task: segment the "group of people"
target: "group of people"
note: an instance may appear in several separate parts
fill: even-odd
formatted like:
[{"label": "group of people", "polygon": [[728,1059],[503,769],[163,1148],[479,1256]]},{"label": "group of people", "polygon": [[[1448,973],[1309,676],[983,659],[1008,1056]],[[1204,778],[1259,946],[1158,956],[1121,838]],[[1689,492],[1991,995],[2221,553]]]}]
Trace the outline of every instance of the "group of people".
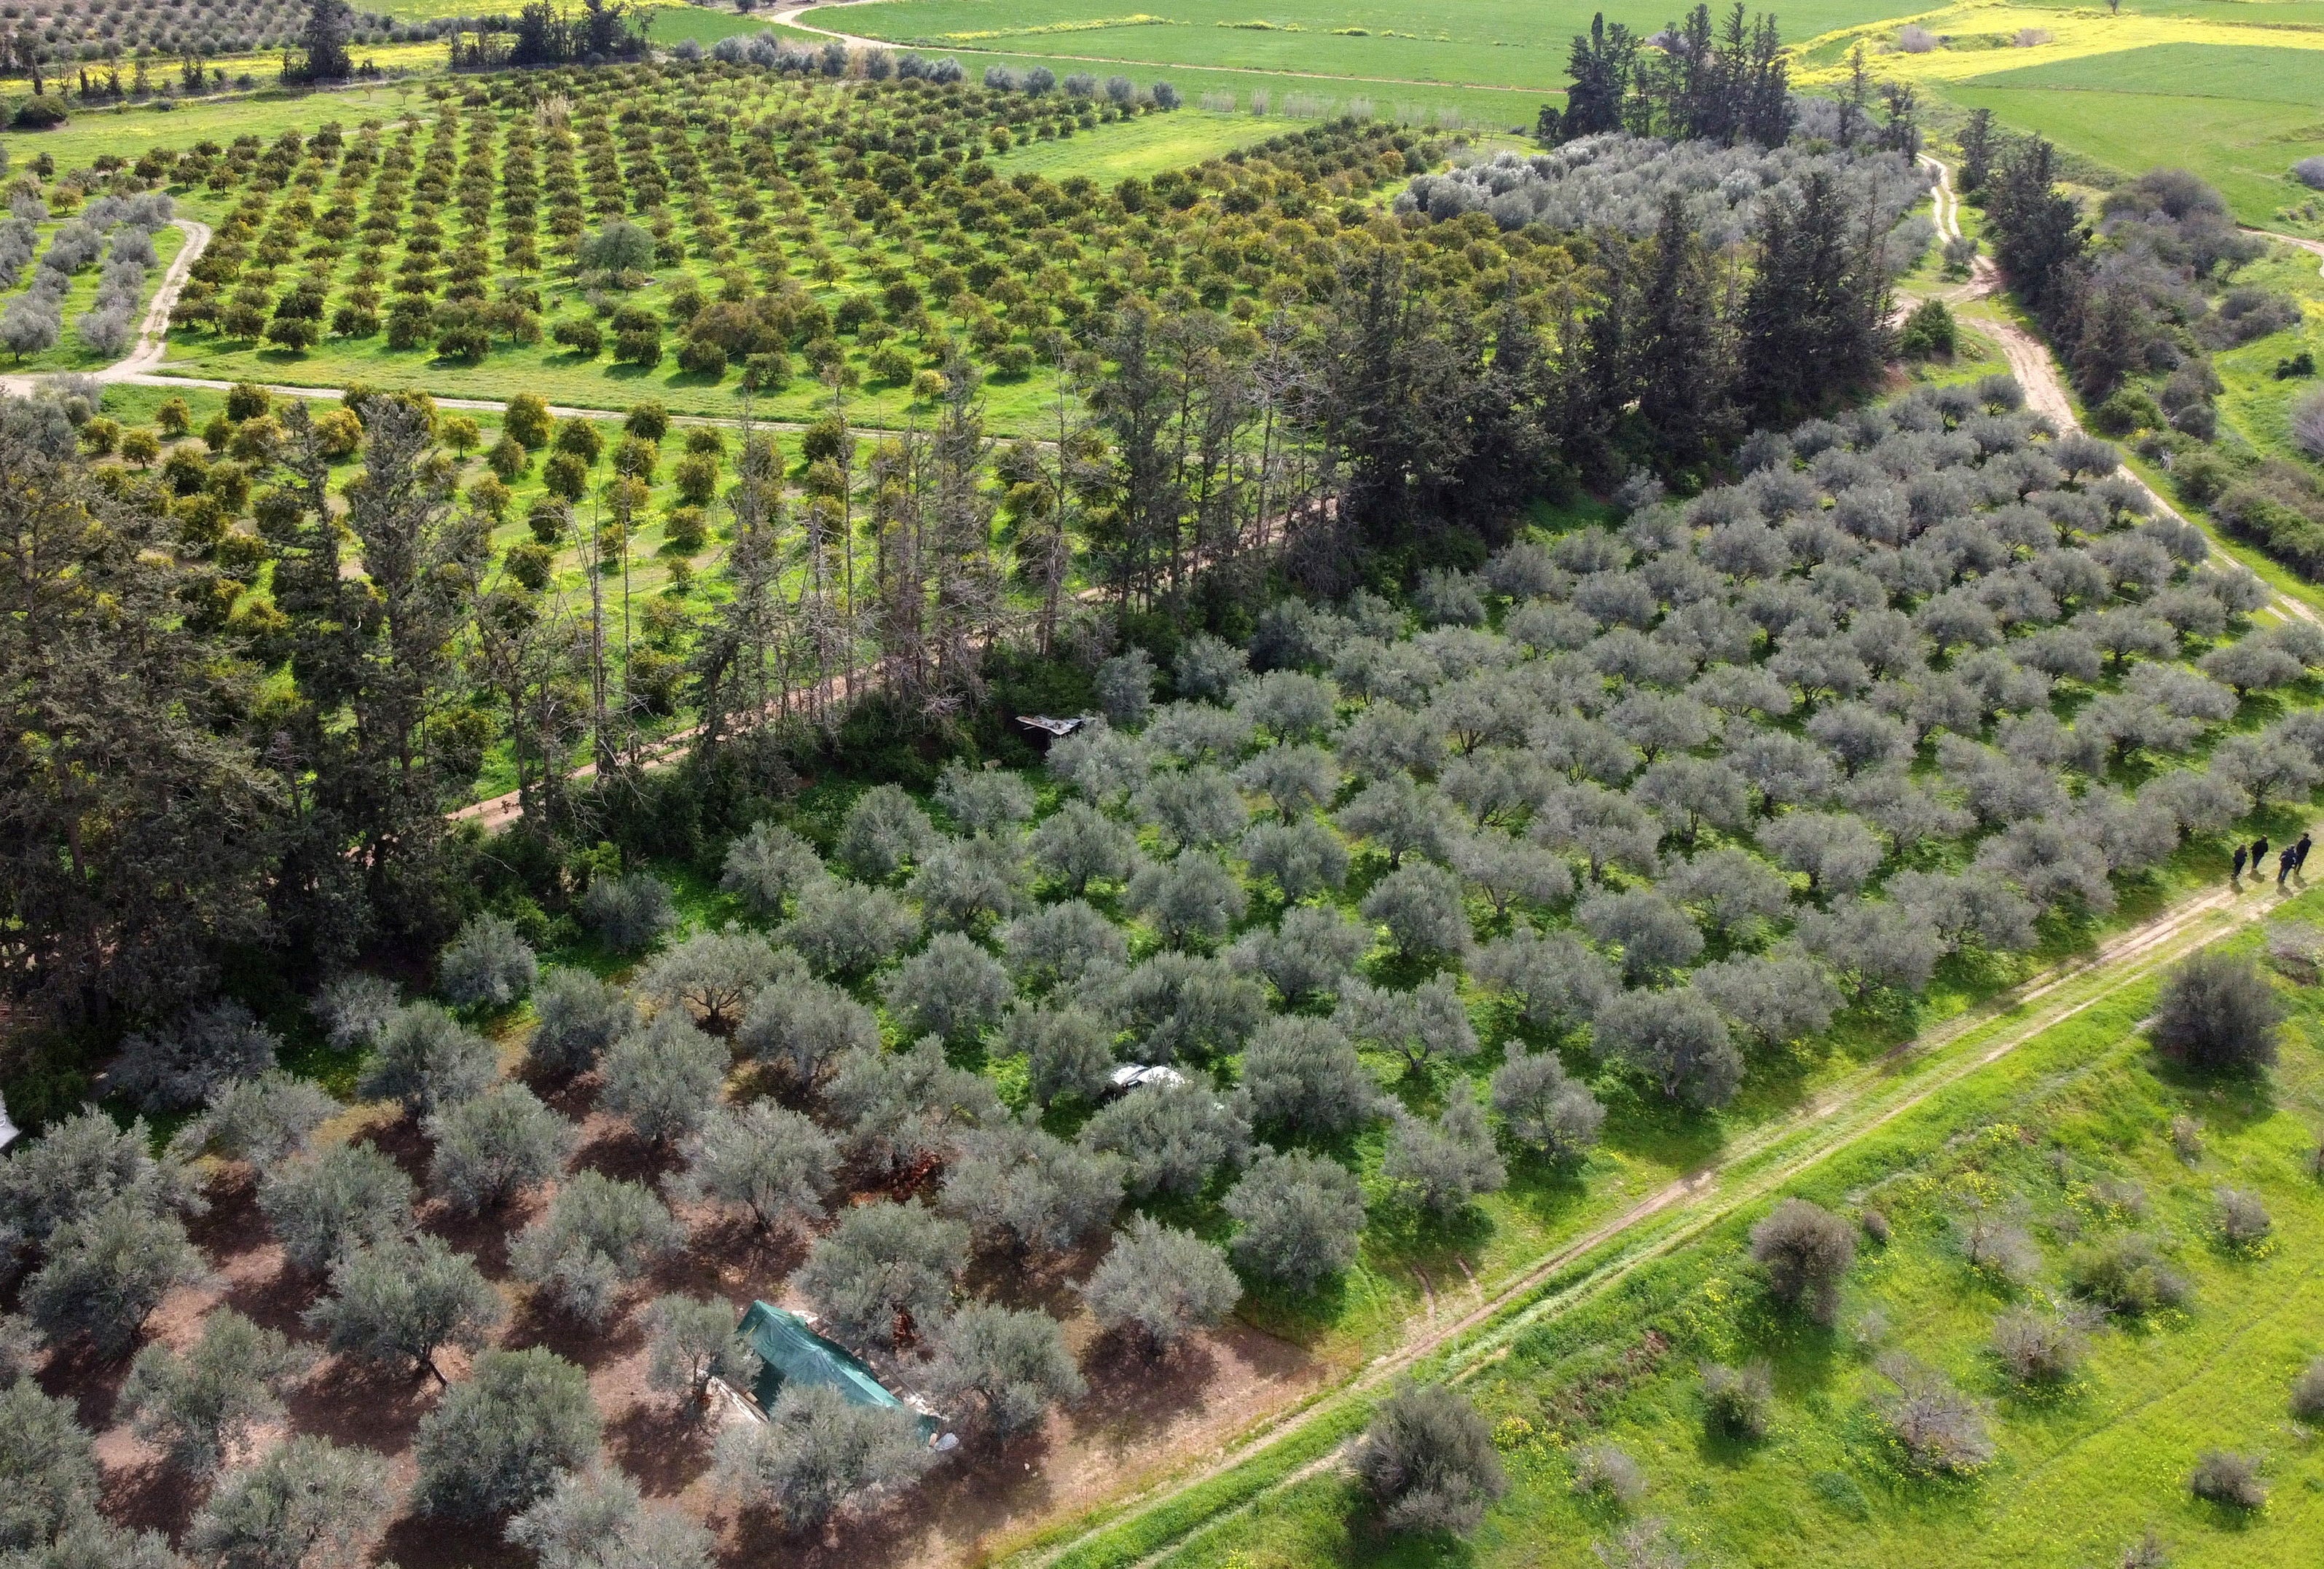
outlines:
[{"label": "group of people", "polygon": [[[2265,877],[2264,861],[2271,846],[2264,835],[2247,846],[2240,844],[2235,849],[2231,881],[2239,883],[2247,864],[2255,877]],[[2279,888],[2283,888],[2289,876],[2300,872],[2308,855],[2311,842],[2310,835],[2304,832],[2296,843],[2284,846],[2278,854],[2276,881]]]}]

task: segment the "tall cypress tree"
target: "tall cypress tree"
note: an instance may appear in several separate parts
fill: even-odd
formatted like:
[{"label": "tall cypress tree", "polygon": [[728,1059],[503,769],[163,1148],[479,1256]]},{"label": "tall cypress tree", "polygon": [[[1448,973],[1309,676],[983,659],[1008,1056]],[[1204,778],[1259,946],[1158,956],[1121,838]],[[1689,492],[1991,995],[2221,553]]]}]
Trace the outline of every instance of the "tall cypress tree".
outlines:
[{"label": "tall cypress tree", "polygon": [[2068,308],[2079,295],[2075,281],[2089,240],[2074,200],[2056,189],[2054,148],[2038,136],[2017,143],[1995,174],[1987,206],[1995,235],[1996,258],[2023,303],[2054,334],[2070,319]]},{"label": "tall cypress tree", "polygon": [[1629,92],[1637,47],[1629,30],[1620,23],[1609,26],[1601,12],[1593,15],[1589,34],[1574,36],[1570,50],[1568,71],[1572,82],[1567,96],[1567,107],[1557,130],[1565,140],[1621,129],[1626,99]]},{"label": "tall cypress tree", "polygon": [[1960,162],[1958,176],[1960,189],[1964,196],[1976,196],[1984,190],[1991,171],[1994,145],[1992,114],[1988,108],[1978,108],[1971,111],[1960,134]]},{"label": "tall cypress tree", "polygon": [[311,82],[344,81],[354,74],[348,48],[353,31],[354,14],[349,0],[310,0],[308,18],[300,36],[304,53],[303,79]]},{"label": "tall cypress tree", "polygon": [[1647,272],[1638,298],[1637,323],[1633,333],[1639,420],[1665,474],[1705,464],[1732,423],[1729,390],[1731,379],[1725,327],[1720,319],[1711,270],[1680,194],[1666,195]]}]

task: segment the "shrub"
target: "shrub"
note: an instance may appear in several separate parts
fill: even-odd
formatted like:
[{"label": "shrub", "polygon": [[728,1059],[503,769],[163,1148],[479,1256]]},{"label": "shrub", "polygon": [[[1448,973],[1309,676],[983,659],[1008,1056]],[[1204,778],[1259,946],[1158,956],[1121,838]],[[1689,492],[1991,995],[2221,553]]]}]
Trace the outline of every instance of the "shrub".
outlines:
[{"label": "shrub", "polygon": [[2135,1317],[2187,1302],[2190,1289],[2187,1280],[2167,1266],[2153,1239],[2141,1233],[2127,1233],[2108,1239],[2075,1255],[2069,1262],[2067,1279],[2077,1294],[2113,1312]]},{"label": "shrub", "polygon": [[638,953],[653,946],[678,920],[668,886],[650,874],[643,872],[594,878],[580,904],[582,919],[607,946],[620,953]]},{"label": "shrub", "polygon": [[2249,958],[2208,949],[2183,961],[2166,978],[2147,1030],[2158,1049],[2197,1070],[2210,1074],[2238,1075],[2257,1072],[2273,1064],[2284,1010],[2265,978]]},{"label": "shrub", "polygon": [[325,1336],[327,1348],[362,1361],[410,1371],[424,1371],[445,1381],[433,1358],[446,1345],[473,1352],[484,1346],[507,1311],[502,1298],[466,1256],[454,1252],[441,1239],[424,1233],[412,1240],[358,1251],[334,1267],[330,1296],[307,1311],[305,1322]]},{"label": "shrub", "polygon": [[1803,1199],[1788,1199],[1750,1229],[1750,1251],[1765,1273],[1770,1292],[1784,1307],[1805,1311],[1819,1323],[1830,1324],[1836,1315],[1840,1286],[1855,1261],[1855,1230],[1844,1220]]},{"label": "shrub", "polygon": [[393,1161],[368,1144],[339,1145],[267,1171],[262,1180],[257,1202],[282,1245],[286,1259],[296,1268],[318,1274],[327,1272],[359,1250],[401,1239],[412,1226],[413,1183]]},{"label": "shrub", "polygon": [[1935,1372],[1891,1357],[1881,1370],[1895,1387],[1894,1393],[1875,1403],[1876,1414],[1903,1451],[1907,1466],[1919,1472],[1960,1475],[1970,1474],[1992,1459],[1994,1448],[1982,1406]]},{"label": "shrub", "polygon": [[472,1214],[500,1206],[521,1189],[550,1180],[561,1168],[578,1140],[577,1130],[522,1085],[504,1084],[440,1112],[429,1120],[427,1130],[435,1145],[430,1180],[462,1212]]},{"label": "shrub", "polygon": [[305,1360],[279,1332],[261,1327],[231,1308],[220,1308],[205,1318],[199,1341],[183,1355],[161,1344],[150,1345],[139,1353],[122,1389],[117,1414],[132,1417],[141,1438],[162,1450],[175,1466],[195,1478],[207,1479],[248,1440],[254,1429],[280,1419],[282,1390],[304,1369]]},{"label": "shrub", "polygon": [[1931,297],[1909,312],[1898,335],[1898,350],[1904,357],[1919,359],[1950,358],[1958,344],[1957,328],[1951,313],[1942,300]]},{"label": "shrub", "polygon": [[2324,1420],[2324,1357],[2310,1361],[2293,1383],[2291,1398],[2292,1410],[2303,1421]]},{"label": "shrub", "polygon": [[2247,1249],[2255,1247],[2265,1241],[2273,1230],[2272,1219],[2260,1195],[2246,1190],[2222,1188],[2215,1195],[2217,1221],[2223,1239],[2233,1247]]},{"label": "shrub", "polygon": [[981,1303],[964,1306],[941,1326],[927,1376],[929,1386],[952,1409],[972,1400],[993,1435],[1004,1439],[1039,1426],[1050,1407],[1079,1399],[1087,1388],[1067,1351],[1058,1322],[1045,1313]]},{"label": "shrub", "polygon": [[198,1561],[238,1569],[292,1569],[354,1562],[360,1546],[376,1531],[392,1507],[386,1459],[361,1447],[339,1448],[322,1437],[299,1435],[269,1450],[255,1464],[223,1476],[188,1528],[184,1546]]},{"label": "shrub", "polygon": [[1485,1422],[1466,1398],[1441,1384],[1416,1384],[1400,1389],[1379,1406],[1353,1454],[1352,1465],[1389,1530],[1465,1535],[1476,1528],[1486,1507],[1507,1492],[1507,1479]]},{"label": "shrub", "polygon": [[716,1467],[724,1487],[748,1500],[775,1507],[795,1532],[812,1529],[845,1507],[865,1508],[880,1498],[917,1480],[936,1460],[907,1410],[856,1405],[830,1387],[793,1382],[784,1386],[767,1423],[730,1426],[719,1439]]},{"label": "shrub", "polygon": [[[1194,1331],[1218,1324],[1239,1300],[1242,1290],[1222,1251],[1191,1233],[1165,1226],[1141,1214],[1115,1238],[1112,1247],[1083,1288],[1093,1318],[1105,1331],[1135,1334],[1152,1354],[1164,1353]],[[2319,1380],[2319,1400],[2324,1400],[2324,1380]]]},{"label": "shrub", "polygon": [[1766,1363],[1754,1363],[1739,1369],[1709,1362],[1701,1370],[1707,1420],[1712,1430],[1730,1436],[1755,1441],[1766,1437],[1773,1422],[1774,1391],[1769,1371]]},{"label": "shrub", "polygon": [[1572,1489],[1578,1494],[1599,1497],[1623,1509],[1634,1508],[1646,1495],[1648,1485],[1644,1472],[1632,1457],[1615,1444],[1604,1444],[1586,1446],[1575,1454]]},{"label": "shrub", "polygon": [[584,1074],[595,1066],[602,1051],[633,1028],[636,1011],[626,992],[579,968],[558,968],[537,989],[533,1006],[540,1023],[527,1045],[531,1062],[555,1075]]},{"label": "shrub", "polygon": [[2269,1490],[2260,1475],[2262,1463],[2259,1456],[2217,1450],[2202,1451],[2190,1477],[2189,1487],[2196,1497],[2241,1510],[2255,1511],[2265,1506]]},{"label": "shrub", "polygon": [[528,1508],[549,1493],[562,1474],[583,1468],[597,1452],[601,1424],[582,1370],[543,1348],[489,1352],[479,1356],[471,1378],[447,1390],[442,1401],[421,1420],[413,1444],[419,1475],[412,1496],[424,1513],[474,1518],[503,1515]]},{"label": "shrub", "polygon": [[1992,1351],[2008,1376],[2020,1384],[2059,1384],[2071,1380],[2087,1354],[2087,1340],[2078,1326],[2061,1315],[2021,1307],[2000,1315],[1994,1323],[1991,1338]]},{"label": "shrub", "polygon": [[482,1093],[498,1075],[497,1057],[491,1042],[466,1029],[440,1008],[421,1001],[397,1009],[377,1030],[375,1050],[357,1083],[358,1091],[368,1097],[398,1099],[410,1114],[422,1115]]},{"label": "shrub", "polygon": [[537,977],[537,960],[532,950],[509,921],[494,915],[481,915],[471,918],[438,956],[438,979],[439,989],[456,1006],[505,1009],[530,992]]}]

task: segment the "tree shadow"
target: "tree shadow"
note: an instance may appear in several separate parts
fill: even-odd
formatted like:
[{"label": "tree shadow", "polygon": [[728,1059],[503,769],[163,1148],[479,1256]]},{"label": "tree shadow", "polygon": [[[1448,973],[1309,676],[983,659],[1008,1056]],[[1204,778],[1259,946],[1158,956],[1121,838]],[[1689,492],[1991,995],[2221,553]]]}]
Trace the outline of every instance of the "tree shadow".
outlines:
[{"label": "tree shadow", "polygon": [[643,1349],[644,1334],[634,1294],[621,1302],[604,1325],[589,1324],[556,1306],[545,1290],[530,1293],[512,1315],[503,1346],[512,1351],[541,1346],[591,1372],[596,1373]]},{"label": "tree shadow", "polygon": [[1108,1332],[1094,1338],[1079,1359],[1088,1391],[1068,1416],[1077,1431],[1105,1440],[1119,1453],[1143,1436],[1203,1408],[1204,1391],[1219,1375],[1221,1362],[1215,1348],[1204,1338],[1191,1339],[1159,1355],[1151,1354],[1142,1344],[1118,1332]]},{"label": "tree shadow", "polygon": [[285,1402],[290,1426],[300,1434],[322,1436],[341,1446],[358,1446],[392,1456],[409,1449],[422,1417],[436,1403],[440,1388],[429,1374],[377,1368],[344,1357],[328,1358],[307,1379],[286,1394]]},{"label": "tree shadow", "polygon": [[449,1519],[413,1510],[397,1518],[388,1528],[377,1550],[376,1562],[399,1565],[401,1569],[521,1569],[533,1562],[530,1552],[507,1543],[500,1525],[495,1521]]},{"label": "tree shadow", "polygon": [[109,1521],[132,1530],[161,1532],[174,1539],[185,1530],[205,1492],[198,1481],[157,1457],[131,1467],[106,1473],[101,1491],[101,1511]]},{"label": "tree shadow", "polygon": [[685,1408],[683,1401],[674,1398],[632,1407],[608,1425],[604,1439],[609,1454],[650,1497],[675,1497],[704,1473],[709,1464],[715,1435],[713,1426]]}]

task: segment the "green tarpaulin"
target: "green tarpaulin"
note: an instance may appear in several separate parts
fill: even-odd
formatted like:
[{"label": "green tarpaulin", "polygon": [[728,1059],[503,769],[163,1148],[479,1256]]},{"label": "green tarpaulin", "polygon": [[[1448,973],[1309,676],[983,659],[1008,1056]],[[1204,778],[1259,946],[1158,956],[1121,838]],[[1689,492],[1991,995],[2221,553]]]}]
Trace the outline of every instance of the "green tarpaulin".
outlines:
[{"label": "green tarpaulin", "polygon": [[762,1368],[752,1393],[762,1409],[771,1411],[781,1387],[792,1380],[835,1388],[851,1404],[900,1409],[914,1417],[923,1434],[933,1434],[939,1425],[936,1418],[913,1410],[881,1383],[863,1363],[835,1343],[816,1334],[799,1315],[761,1301],[755,1301],[742,1319],[738,1331],[762,1360]]}]

